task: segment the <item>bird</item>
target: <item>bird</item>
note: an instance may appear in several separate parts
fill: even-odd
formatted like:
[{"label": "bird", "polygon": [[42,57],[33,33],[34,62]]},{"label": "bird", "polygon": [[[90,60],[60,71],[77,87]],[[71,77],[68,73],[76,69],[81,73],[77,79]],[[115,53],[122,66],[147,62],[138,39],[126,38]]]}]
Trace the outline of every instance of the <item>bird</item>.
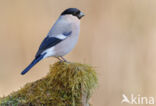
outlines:
[{"label": "bird", "polygon": [[21,72],[21,75],[23,75],[27,73],[30,69],[40,61],[48,57],[54,57],[58,59],[62,62],[67,62],[67,60],[62,56],[64,56],[70,52],[75,46],[78,40],[80,31],[80,20],[84,15],[84,13],[78,9],[76,8],[67,8],[62,12],[54,24],[51,28],[47,35],[40,45],[38,50],[33,61]]}]

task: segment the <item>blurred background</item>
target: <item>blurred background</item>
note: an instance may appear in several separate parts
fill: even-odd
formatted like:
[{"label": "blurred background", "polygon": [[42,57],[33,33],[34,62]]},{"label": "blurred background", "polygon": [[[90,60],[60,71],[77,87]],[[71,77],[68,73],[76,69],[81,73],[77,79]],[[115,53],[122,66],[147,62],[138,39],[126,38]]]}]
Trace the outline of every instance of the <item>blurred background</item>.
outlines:
[{"label": "blurred background", "polygon": [[49,64],[52,64],[58,60],[54,58],[47,58],[36,65],[29,73],[24,76],[20,76],[20,72],[32,61],[41,42],[46,35],[53,24],[64,9],[71,7],[76,7],[83,11],[86,15],[81,21],[81,30],[79,42],[73,51],[65,57],[69,60],[75,62],[79,62],[93,65],[96,69],[99,80],[99,84],[90,101],[93,106],[130,106],[127,104],[121,104],[122,94],[129,96],[132,94],[150,97],[155,97],[155,101],[156,99],[156,61],[156,0],[0,0],[0,96],[4,96],[13,91],[16,91],[28,82],[31,82],[41,78],[47,74],[49,68]]}]

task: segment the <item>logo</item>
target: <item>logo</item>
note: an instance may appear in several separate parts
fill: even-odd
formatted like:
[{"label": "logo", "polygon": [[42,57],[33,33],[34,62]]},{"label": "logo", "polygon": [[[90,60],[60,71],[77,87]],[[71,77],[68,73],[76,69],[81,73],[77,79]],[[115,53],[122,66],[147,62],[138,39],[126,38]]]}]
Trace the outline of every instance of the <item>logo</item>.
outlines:
[{"label": "logo", "polygon": [[140,96],[140,94],[136,96],[133,94],[132,94],[128,97],[124,94],[123,93],[122,98],[121,104],[125,103],[132,104],[155,104],[154,101],[155,103],[154,98],[155,97],[144,97]]}]

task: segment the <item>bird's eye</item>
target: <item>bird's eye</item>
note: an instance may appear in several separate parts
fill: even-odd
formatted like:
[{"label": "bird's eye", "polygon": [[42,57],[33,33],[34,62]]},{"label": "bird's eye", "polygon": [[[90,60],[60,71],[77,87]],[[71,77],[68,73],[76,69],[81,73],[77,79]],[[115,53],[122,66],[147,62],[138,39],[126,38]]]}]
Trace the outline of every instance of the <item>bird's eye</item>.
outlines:
[{"label": "bird's eye", "polygon": [[78,11],[77,10],[76,15],[79,15],[80,13],[80,11]]}]

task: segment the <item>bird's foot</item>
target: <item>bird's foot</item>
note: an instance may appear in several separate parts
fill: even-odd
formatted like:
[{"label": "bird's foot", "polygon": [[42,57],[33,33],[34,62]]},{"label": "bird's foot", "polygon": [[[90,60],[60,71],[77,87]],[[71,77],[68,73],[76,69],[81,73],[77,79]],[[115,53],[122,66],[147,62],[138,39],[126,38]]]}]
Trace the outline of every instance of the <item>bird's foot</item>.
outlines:
[{"label": "bird's foot", "polygon": [[55,57],[59,60],[60,63],[67,62],[67,60],[63,58],[59,57]]},{"label": "bird's foot", "polygon": [[65,58],[61,56],[60,58],[65,62],[69,63]]}]

